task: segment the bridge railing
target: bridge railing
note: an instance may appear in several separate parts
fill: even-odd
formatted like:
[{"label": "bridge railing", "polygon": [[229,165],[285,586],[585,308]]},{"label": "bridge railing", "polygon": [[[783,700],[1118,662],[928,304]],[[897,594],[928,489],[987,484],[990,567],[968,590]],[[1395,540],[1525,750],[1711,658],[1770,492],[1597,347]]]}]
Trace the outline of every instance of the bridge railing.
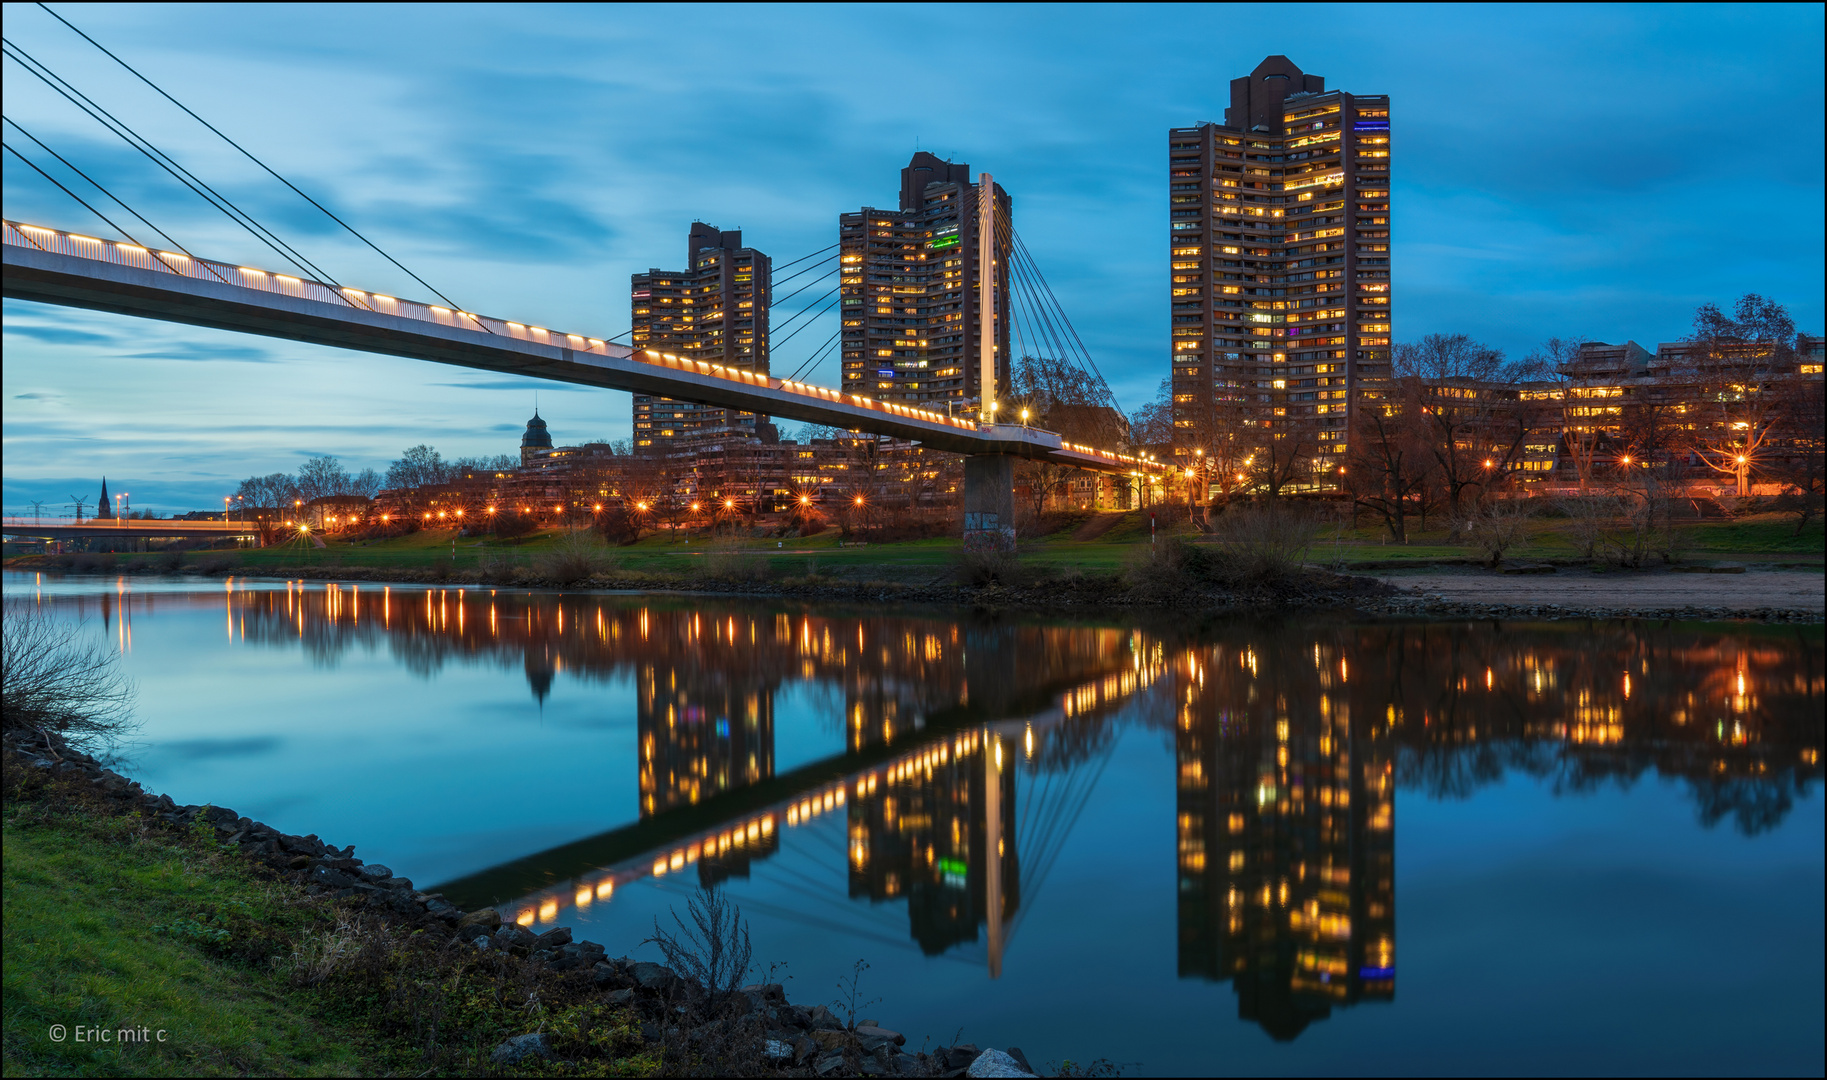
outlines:
[{"label": "bridge railing", "polygon": [[6,516],[0,519],[0,528],[7,529],[41,527],[65,529],[74,528],[118,529],[127,528],[155,533],[162,529],[175,529],[191,532],[219,532],[236,535],[252,534],[259,531],[259,525],[248,521],[188,520],[177,518],[86,518],[80,521],[65,517]]},{"label": "bridge railing", "polygon": [[763,375],[742,369],[652,350],[633,350],[598,339],[361,290],[239,265],[225,263],[28,224],[4,220],[4,243],[52,253],[334,305],[572,350],[581,354],[631,360],[836,404],[995,439],[1039,432],[1042,443],[1058,442],[1057,449],[1094,460],[1101,467],[1145,471],[1161,467],[1136,457],[1068,442],[1052,433],[1016,425],[999,425],[805,383]]},{"label": "bridge railing", "polygon": [[160,250],[156,251],[128,243],[101,239],[7,220],[4,224],[4,243],[192,279],[222,284],[426,322],[601,355],[621,354],[622,347],[608,345],[605,341],[347,287],[335,287],[317,281]]}]

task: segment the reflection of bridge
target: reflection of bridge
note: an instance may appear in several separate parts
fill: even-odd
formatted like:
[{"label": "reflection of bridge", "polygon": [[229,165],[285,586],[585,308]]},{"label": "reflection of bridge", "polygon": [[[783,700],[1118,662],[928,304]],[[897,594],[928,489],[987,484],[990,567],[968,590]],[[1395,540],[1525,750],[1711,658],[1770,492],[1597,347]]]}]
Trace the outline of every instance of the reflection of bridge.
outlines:
[{"label": "reflection of bridge", "polygon": [[4,225],[4,296],[96,310],[671,398],[916,441],[934,449],[967,455],[965,508],[1012,514],[1009,462],[1015,457],[1042,459],[1094,471],[1128,474],[1157,468],[1128,455],[1066,442],[1056,434],[1018,425],[987,423],[648,350],[640,353],[597,339],[283,275],[6,221]]},{"label": "reflection of bridge", "polygon": [[[1181,638],[1107,626],[983,623],[928,615],[815,613],[766,602],[688,600],[301,585],[281,591],[200,594],[244,640],[296,644],[322,655],[383,643],[416,670],[431,671],[447,656],[488,658],[548,691],[553,675],[633,678],[640,735],[638,768],[642,815],[636,823],[442,885],[461,906],[495,903],[533,925],[606,902],[638,880],[757,878],[744,909],[995,968],[1040,892],[1114,741],[1117,714],[1172,732],[1179,975],[1231,984],[1242,1016],[1285,1040],[1341,1007],[1392,999],[1395,986],[1395,786],[1459,798],[1517,768],[1573,791],[1650,769],[1688,783],[1703,823],[1732,818],[1746,832],[1772,827],[1819,776],[1826,678],[1811,631],[1744,632],[1695,627],[1231,624]],[[794,679],[832,689],[831,715],[843,717],[842,753],[784,774],[773,772],[772,696]],[[94,598],[103,611],[182,600],[129,594]]]},{"label": "reflection of bridge", "polygon": [[9,536],[54,539],[67,539],[80,537],[233,538],[258,536],[258,527],[252,523],[235,521],[189,521],[166,519],[101,518],[81,521],[53,519],[49,521],[22,517],[0,518],[0,533]]}]

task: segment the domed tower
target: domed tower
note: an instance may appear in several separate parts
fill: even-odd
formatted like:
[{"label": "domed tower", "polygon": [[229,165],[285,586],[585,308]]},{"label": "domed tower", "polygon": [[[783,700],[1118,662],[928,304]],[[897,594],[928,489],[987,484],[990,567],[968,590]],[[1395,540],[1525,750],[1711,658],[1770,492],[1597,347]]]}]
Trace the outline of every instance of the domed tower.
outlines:
[{"label": "domed tower", "polygon": [[535,416],[528,422],[520,444],[521,450],[520,454],[523,467],[528,464],[536,451],[552,449],[553,443],[545,422],[540,418],[536,409]]}]

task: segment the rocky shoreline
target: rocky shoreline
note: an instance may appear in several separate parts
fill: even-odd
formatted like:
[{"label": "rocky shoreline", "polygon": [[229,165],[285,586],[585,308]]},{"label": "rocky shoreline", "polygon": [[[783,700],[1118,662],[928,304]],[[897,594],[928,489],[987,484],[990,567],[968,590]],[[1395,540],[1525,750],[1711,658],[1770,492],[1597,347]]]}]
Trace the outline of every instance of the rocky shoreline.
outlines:
[{"label": "rocky shoreline", "polygon": [[700,596],[765,597],[821,602],[933,604],[958,608],[1080,614],[1092,609],[1197,611],[1207,614],[1319,613],[1328,611],[1389,618],[1542,620],[1645,619],[1659,621],[1751,621],[1781,624],[1819,624],[1825,620],[1822,611],[1803,608],[1729,605],[1635,606],[1484,602],[1451,599],[1434,592],[1403,591],[1372,576],[1313,569],[1302,579],[1269,588],[1230,590],[1181,581],[1138,587],[1115,575],[1063,573],[1015,583],[962,584],[948,579],[926,583],[779,578],[732,579],[625,577],[610,573],[571,581],[552,580],[523,570],[504,577],[479,571],[419,570],[337,566],[276,567],[242,576],[261,579],[347,581],[433,586],[478,586],[569,591],[638,592]]},{"label": "rocky shoreline", "polygon": [[[63,780],[86,784],[120,813],[138,813],[175,831],[203,829],[312,902],[357,909],[409,934],[434,933],[466,948],[499,956],[505,963],[525,965],[535,978],[560,982],[573,997],[581,990],[611,1008],[626,1009],[639,1018],[639,1038],[652,1052],[695,1060],[707,1047],[738,1048],[738,1070],[788,1076],[1027,1077],[1037,1075],[1020,1048],[994,1049],[968,1044],[909,1050],[905,1036],[870,1019],[840,1018],[825,1004],[808,1008],[790,1003],[781,983],[746,985],[721,1002],[709,1002],[701,987],[658,963],[610,957],[603,944],[573,940],[571,928],[559,926],[537,933],[487,907],[465,913],[436,893],[423,891],[385,866],[356,857],[354,845],[334,846],[313,835],[290,835],[222,807],[177,804],[167,795],[157,795],[47,733],[7,732],[3,752],[15,763]],[[541,1062],[562,1063],[551,1036],[538,1028],[502,1041],[488,1055],[494,1068],[539,1067]]]},{"label": "rocky shoreline", "polygon": [[1822,624],[1823,612],[1797,608],[1734,608],[1714,606],[1686,606],[1678,608],[1629,608],[1548,604],[1512,604],[1450,600],[1440,595],[1423,593],[1365,600],[1354,606],[1365,614],[1401,618],[1416,618],[1519,621],[1594,620],[1628,619],[1681,622],[1710,621],[1752,621],[1777,624]]}]

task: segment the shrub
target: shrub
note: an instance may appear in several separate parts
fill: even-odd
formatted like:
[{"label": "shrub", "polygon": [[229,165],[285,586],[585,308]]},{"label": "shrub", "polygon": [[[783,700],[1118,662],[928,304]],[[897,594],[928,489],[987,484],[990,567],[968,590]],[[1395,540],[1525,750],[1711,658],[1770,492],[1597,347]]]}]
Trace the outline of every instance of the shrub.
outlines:
[{"label": "shrub", "polygon": [[1260,507],[1234,508],[1218,516],[1211,528],[1221,558],[1220,577],[1233,586],[1271,586],[1283,583],[1298,574],[1309,555],[1320,529],[1318,517],[1307,508],[1278,503]]},{"label": "shrub", "polygon": [[550,550],[539,557],[536,568],[541,577],[563,584],[583,580],[608,571],[611,567],[611,561],[601,540],[591,530],[571,530],[560,535]]},{"label": "shrub", "polygon": [[1526,523],[1532,512],[1532,507],[1527,500],[1510,500],[1503,502],[1494,502],[1480,509],[1471,516],[1455,522],[1454,531],[1464,538],[1464,542],[1482,552],[1486,566],[1494,568],[1499,565],[1508,550],[1526,545],[1527,536]]},{"label": "shrub", "polygon": [[683,977],[701,987],[713,1003],[721,1001],[740,986],[752,967],[752,954],[747,925],[738,907],[712,888],[701,885],[696,894],[688,899],[688,911],[693,924],[689,927],[674,908],[670,913],[680,932],[678,936],[662,927],[656,918],[654,935],[641,944],[656,944],[664,956],[666,965]]},{"label": "shrub", "polygon": [[58,619],[44,609],[27,601],[10,601],[4,607],[3,643],[0,647],[0,708],[5,730],[34,729],[58,734],[67,744],[80,750],[113,743],[130,729],[135,687],[120,669],[118,654],[84,633],[83,624]]},{"label": "shrub", "polygon": [[719,580],[736,581],[757,581],[767,579],[770,575],[770,565],[765,556],[740,548],[734,538],[714,544],[700,563],[699,572],[705,577]]}]

